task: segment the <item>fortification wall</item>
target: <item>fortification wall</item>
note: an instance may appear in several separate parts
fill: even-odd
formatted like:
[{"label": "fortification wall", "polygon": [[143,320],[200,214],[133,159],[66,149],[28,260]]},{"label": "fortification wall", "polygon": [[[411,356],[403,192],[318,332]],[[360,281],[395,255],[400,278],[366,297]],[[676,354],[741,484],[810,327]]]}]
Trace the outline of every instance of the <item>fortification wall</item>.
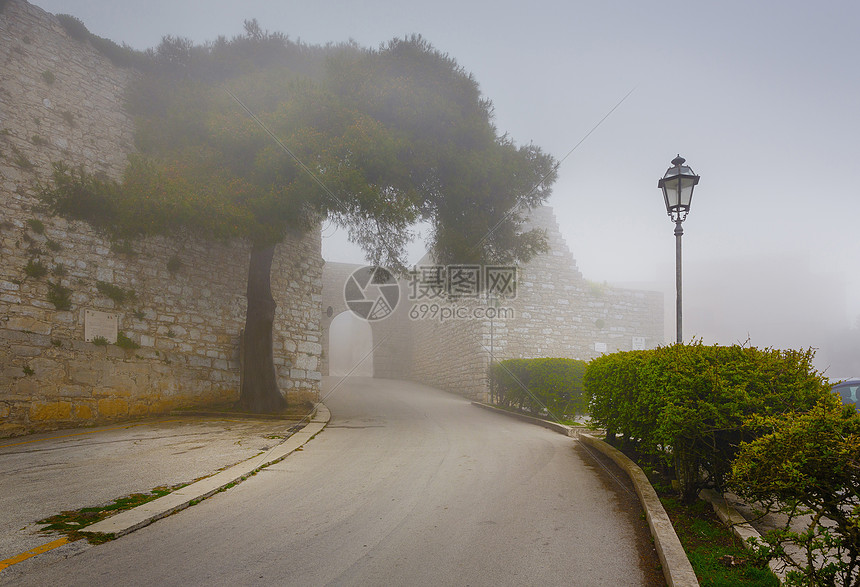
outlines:
[{"label": "fortification wall", "polygon": [[[123,108],[126,87],[136,73],[116,67],[86,43],[70,38],[54,16],[21,0],[9,0],[0,13],[0,267],[0,436],[42,429],[159,413],[178,407],[237,399],[239,383],[239,341],[244,322],[248,248],[244,243],[219,244],[192,239],[149,238],[122,248],[104,239],[85,224],[46,216],[40,211],[36,195],[39,184],[49,181],[52,162],[61,161],[119,179],[133,145],[134,123]],[[319,397],[321,271],[319,232],[290,236],[277,249],[271,277],[277,307],[274,337],[275,360],[281,387],[294,399]],[[139,346],[136,350],[85,342],[86,310],[110,313],[122,333]],[[106,286],[135,294],[121,304]],[[54,302],[66,290],[70,307],[60,310]],[[38,265],[47,268],[47,275],[36,276]]]},{"label": "fortification wall", "polygon": [[562,357],[589,360],[604,353],[631,350],[636,346],[652,348],[663,343],[663,297],[661,292],[622,289],[584,280],[572,254],[562,236],[551,208],[543,207],[532,211],[528,224],[545,231],[550,249],[548,253],[536,257],[519,270],[518,297],[503,304],[514,310],[514,318],[504,320],[506,332],[500,335],[499,344],[502,349],[495,358]]}]

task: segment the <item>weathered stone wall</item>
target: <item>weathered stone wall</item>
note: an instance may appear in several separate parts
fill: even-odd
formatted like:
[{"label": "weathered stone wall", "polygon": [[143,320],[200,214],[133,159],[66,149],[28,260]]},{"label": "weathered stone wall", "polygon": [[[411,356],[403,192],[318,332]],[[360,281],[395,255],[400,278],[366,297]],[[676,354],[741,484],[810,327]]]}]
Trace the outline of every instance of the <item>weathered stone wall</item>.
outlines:
[{"label": "weathered stone wall", "polygon": [[506,333],[502,334],[499,343],[504,349],[495,358],[563,357],[589,360],[601,354],[633,349],[634,336],[647,349],[663,344],[663,295],[659,292],[621,289],[585,280],[579,271],[573,256],[561,234],[551,208],[543,207],[533,211],[529,220],[530,226],[546,231],[550,251],[533,259],[519,270],[519,289],[517,299],[503,304],[514,309],[516,317],[505,321]]},{"label": "weathered stone wall", "polygon": [[[125,89],[135,73],[115,67],[86,43],[71,39],[53,16],[21,0],[9,0],[0,14],[0,269],[0,435],[156,413],[176,407],[236,399],[239,385],[239,338],[244,325],[245,291],[249,250],[244,243],[219,244],[191,239],[152,238],[132,243],[132,250],[118,249],[84,224],[42,215],[35,196],[38,183],[49,181],[52,162],[61,161],[118,178],[133,147],[133,122],[123,109]],[[273,266],[273,293],[278,304],[274,337],[275,359],[281,387],[295,398],[316,398],[319,392],[321,267],[319,232],[306,235],[292,235],[278,248]],[[87,309],[117,313],[118,329],[141,347],[125,351],[117,346],[98,346],[84,341],[84,314]],[[120,304],[98,290],[99,281],[134,292],[134,299]],[[58,311],[49,294],[56,284],[70,290],[71,309]],[[24,267],[36,263],[48,268],[47,276],[28,276]]]}]

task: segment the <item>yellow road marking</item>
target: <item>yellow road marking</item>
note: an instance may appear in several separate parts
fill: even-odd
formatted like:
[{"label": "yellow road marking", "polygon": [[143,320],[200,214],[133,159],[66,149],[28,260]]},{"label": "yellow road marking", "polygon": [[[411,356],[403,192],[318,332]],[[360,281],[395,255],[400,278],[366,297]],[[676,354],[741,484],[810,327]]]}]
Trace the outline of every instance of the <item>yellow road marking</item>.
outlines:
[{"label": "yellow road marking", "polygon": [[75,433],[64,435],[53,436],[15,443],[0,445],[0,448],[4,448],[44,441],[77,436],[130,428],[136,426],[156,424],[178,422],[182,420],[162,420],[161,421],[134,423],[136,424],[129,424],[112,428],[101,428],[101,429]]},{"label": "yellow road marking", "polygon": [[38,555],[50,551],[70,542],[67,538],[64,537],[32,549],[13,557],[0,561],[0,571],[1,571],[11,566]]}]

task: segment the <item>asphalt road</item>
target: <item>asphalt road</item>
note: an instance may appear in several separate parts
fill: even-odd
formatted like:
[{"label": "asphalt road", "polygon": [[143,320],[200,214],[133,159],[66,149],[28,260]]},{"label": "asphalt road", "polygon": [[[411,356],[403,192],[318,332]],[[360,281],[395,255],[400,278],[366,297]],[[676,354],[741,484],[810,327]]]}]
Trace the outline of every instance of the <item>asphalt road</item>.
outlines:
[{"label": "asphalt road", "polygon": [[325,401],[333,413],[329,427],[300,451],[226,492],[115,541],[97,547],[83,546],[38,558],[13,582],[23,585],[558,585],[609,586],[660,584],[661,577],[634,498],[603,471],[575,441],[544,429],[476,408],[461,398],[412,383],[356,378],[340,386]]}]

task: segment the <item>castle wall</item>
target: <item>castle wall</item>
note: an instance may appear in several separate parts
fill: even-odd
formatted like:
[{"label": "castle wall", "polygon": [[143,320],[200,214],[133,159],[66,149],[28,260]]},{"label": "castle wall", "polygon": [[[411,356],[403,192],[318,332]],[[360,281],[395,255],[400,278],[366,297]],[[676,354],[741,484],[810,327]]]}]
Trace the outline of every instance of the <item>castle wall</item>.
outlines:
[{"label": "castle wall", "polygon": [[[0,14],[0,271],[0,436],[43,429],[160,413],[177,407],[234,400],[238,397],[240,333],[244,325],[245,295],[249,250],[245,243],[213,243],[191,238],[147,238],[119,248],[82,223],[43,215],[36,197],[38,185],[49,181],[52,162],[61,161],[119,179],[133,145],[134,123],[123,108],[125,91],[135,72],[116,67],[86,43],[70,38],[54,16],[21,0],[9,0]],[[277,249],[272,275],[273,294],[278,305],[274,333],[275,362],[281,387],[293,400],[318,398],[322,269],[318,230],[304,235],[291,235]],[[84,340],[87,309],[114,315],[118,330],[138,345],[136,349],[97,345]],[[105,294],[105,283],[135,295],[121,303]],[[69,292],[70,309],[58,309],[54,301],[60,286]],[[44,265],[48,274],[39,277],[26,274],[27,265]]]}]

